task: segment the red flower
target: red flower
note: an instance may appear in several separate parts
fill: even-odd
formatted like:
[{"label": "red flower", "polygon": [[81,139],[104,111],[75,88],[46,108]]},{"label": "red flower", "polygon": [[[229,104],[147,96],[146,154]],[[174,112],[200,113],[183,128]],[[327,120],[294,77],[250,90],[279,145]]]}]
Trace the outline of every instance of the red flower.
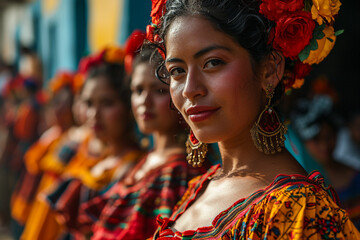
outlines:
[{"label": "red flower", "polygon": [[103,57],[106,51],[106,49],[105,49],[100,52],[94,55],[92,55],[82,58],[79,64],[79,66],[78,68],[80,73],[85,74],[87,73],[89,69],[93,67],[98,65],[103,62]]},{"label": "red flower", "polygon": [[304,5],[302,0],[263,0],[260,6],[260,13],[266,16],[269,20],[276,21],[282,16],[288,14],[288,13],[292,13],[303,9]]},{"label": "red flower", "polygon": [[289,57],[291,59],[297,59],[298,54],[307,46],[312,38],[312,34],[315,27],[315,23],[311,17],[311,13],[302,11],[286,15],[280,18],[276,25],[273,45],[274,49],[282,52],[285,57]]},{"label": "red flower", "polygon": [[297,61],[295,63],[294,70],[295,78],[298,79],[302,79],[306,77],[310,72],[312,68],[310,65],[302,63],[303,62]]},{"label": "red flower", "polygon": [[160,22],[160,18],[163,16],[165,9],[166,0],[152,0],[152,10],[150,15],[152,18],[152,23],[158,25]]},{"label": "red flower", "polygon": [[140,30],[135,30],[128,38],[125,44],[125,56],[124,61],[125,69],[127,73],[131,73],[132,69],[132,65],[134,57],[139,51],[144,41],[146,36],[144,32]]}]

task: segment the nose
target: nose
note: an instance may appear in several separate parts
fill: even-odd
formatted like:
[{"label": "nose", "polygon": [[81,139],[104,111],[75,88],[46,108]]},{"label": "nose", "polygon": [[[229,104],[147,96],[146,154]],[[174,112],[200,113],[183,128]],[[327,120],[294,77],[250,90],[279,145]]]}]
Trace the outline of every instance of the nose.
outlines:
[{"label": "nose", "polygon": [[192,101],[198,98],[206,95],[207,90],[205,86],[202,81],[202,76],[200,72],[195,69],[189,69],[186,79],[185,85],[184,88],[182,92],[183,97],[188,99]]},{"label": "nose", "polygon": [[98,108],[93,106],[94,107],[89,107],[87,110],[86,114],[87,120],[94,120],[98,118],[99,116],[99,110]]},{"label": "nose", "polygon": [[151,93],[150,91],[143,91],[141,95],[140,101],[141,105],[144,105],[148,107],[151,106],[152,102]]}]

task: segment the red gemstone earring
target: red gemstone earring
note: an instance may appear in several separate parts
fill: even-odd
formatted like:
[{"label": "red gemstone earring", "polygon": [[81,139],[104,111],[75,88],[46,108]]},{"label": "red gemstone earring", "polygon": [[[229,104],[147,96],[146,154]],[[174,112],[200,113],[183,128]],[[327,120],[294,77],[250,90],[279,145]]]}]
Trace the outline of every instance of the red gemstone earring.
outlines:
[{"label": "red gemstone earring", "polygon": [[264,109],[259,116],[257,121],[252,128],[250,132],[255,145],[259,151],[263,152],[266,154],[274,154],[281,151],[284,146],[285,136],[287,129],[284,125],[280,120],[276,112],[271,105],[271,101],[273,97],[274,93],[274,89],[272,84],[268,84],[265,91],[268,102]]},{"label": "red gemstone earring", "polygon": [[203,163],[205,160],[206,155],[208,151],[207,144],[205,143],[200,142],[195,136],[192,131],[190,129],[190,133],[186,142],[186,149],[187,155],[186,160],[187,158],[188,163],[194,167],[201,167]]}]

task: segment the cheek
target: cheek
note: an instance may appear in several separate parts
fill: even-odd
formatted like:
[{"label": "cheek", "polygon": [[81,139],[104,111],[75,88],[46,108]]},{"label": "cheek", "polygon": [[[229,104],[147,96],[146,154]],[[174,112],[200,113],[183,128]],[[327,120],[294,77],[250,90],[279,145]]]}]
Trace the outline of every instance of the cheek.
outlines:
[{"label": "cheek", "polygon": [[112,107],[104,109],[103,113],[103,117],[104,121],[111,125],[118,125],[119,123],[124,121],[124,119],[127,119],[126,116],[125,112],[123,107],[119,106],[116,106]]},{"label": "cheek", "polygon": [[170,86],[170,93],[172,101],[176,108],[181,112],[182,107],[185,101],[185,99],[182,94],[184,87],[185,84],[184,83],[180,83],[175,81],[171,81]]}]

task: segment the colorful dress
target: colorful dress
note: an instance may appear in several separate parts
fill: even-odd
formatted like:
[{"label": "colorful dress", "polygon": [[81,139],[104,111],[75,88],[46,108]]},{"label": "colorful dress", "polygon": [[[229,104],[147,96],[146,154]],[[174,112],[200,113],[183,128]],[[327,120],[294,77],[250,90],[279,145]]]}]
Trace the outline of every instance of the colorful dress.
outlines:
[{"label": "colorful dress", "polygon": [[48,153],[42,159],[39,166],[42,170],[44,172],[36,194],[36,199],[32,206],[24,231],[21,236],[21,240],[46,239],[55,239],[60,235],[63,230],[63,226],[57,220],[55,212],[53,212],[47,203],[45,198],[47,193],[63,180],[65,175],[70,176],[70,174],[79,171],[84,168],[89,169],[102,159],[105,157],[96,153],[92,153],[89,149],[89,144],[94,137],[84,130],[83,134],[86,136],[78,146],[73,142],[69,140],[64,143],[63,139],[59,139],[59,144],[50,149]]},{"label": "colorful dress", "polygon": [[152,239],[163,240],[198,239],[242,239],[246,240],[265,239],[269,240],[276,239],[360,239],[360,235],[348,217],[347,213],[336,204],[333,193],[330,188],[325,188],[322,176],[317,172],[312,172],[309,176],[295,175],[287,175],[279,174],[269,186],[262,190],[258,190],[246,198],[240,199],[227,209],[218,214],[213,221],[211,226],[201,227],[196,230],[189,230],[182,232],[176,232],[171,229],[172,225],[196,199],[199,193],[220,166],[218,165],[212,167],[207,174],[194,179],[189,184],[189,188],[181,201],[177,204],[171,217],[169,218],[158,218],[158,229]]},{"label": "colorful dress", "polygon": [[42,174],[42,172],[38,167],[41,160],[53,145],[60,136],[61,136],[62,132],[59,126],[53,126],[43,133],[39,140],[30,147],[24,156],[24,160],[26,168],[18,182],[16,187],[12,195],[11,206],[11,214],[14,220],[16,220],[19,224],[24,225],[27,219],[39,185]]},{"label": "colorful dress", "polygon": [[134,149],[129,151],[120,158],[112,159],[110,160],[117,160],[109,163],[108,158],[101,161],[96,165],[94,167],[101,164],[106,166],[102,167],[101,174],[97,175],[86,169],[79,170],[78,174],[73,176],[63,182],[51,193],[46,196],[47,199],[53,211],[56,211],[58,219],[62,225],[66,226],[66,230],[62,235],[63,238],[80,239],[84,239],[91,231],[92,221],[83,215],[79,210],[82,203],[90,201],[91,199],[100,195],[102,190],[112,183],[122,179],[126,172],[130,171],[134,166],[143,153],[137,149]]},{"label": "colorful dress", "polygon": [[185,155],[181,154],[171,156],[166,163],[151,170],[142,178],[138,181],[134,179],[135,174],[143,165],[146,161],[146,156],[140,161],[124,180],[117,183],[102,196],[98,197],[83,205],[85,211],[91,216],[95,223],[93,227],[93,235],[91,239],[95,240],[106,239],[143,240],[149,237],[151,237],[156,228],[156,215],[170,216],[172,209],[176,203],[185,193],[188,181],[194,177],[205,172],[205,168],[193,168],[185,161]]}]

